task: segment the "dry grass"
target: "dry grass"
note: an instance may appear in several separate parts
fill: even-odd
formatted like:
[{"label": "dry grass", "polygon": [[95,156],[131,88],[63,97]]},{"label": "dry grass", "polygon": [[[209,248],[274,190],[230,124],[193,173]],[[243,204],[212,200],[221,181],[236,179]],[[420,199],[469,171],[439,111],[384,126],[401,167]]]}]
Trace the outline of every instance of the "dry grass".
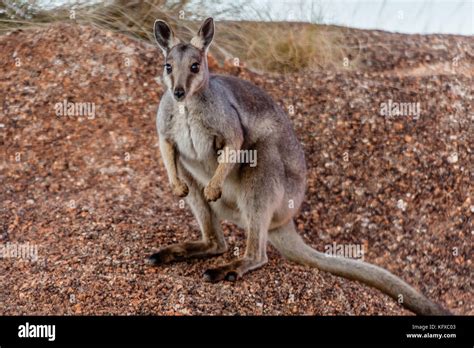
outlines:
[{"label": "dry grass", "polygon": [[[342,41],[342,33],[336,29],[314,24],[261,21],[217,21],[218,29],[214,44],[211,48],[211,54],[221,63],[227,60],[234,62],[238,59],[239,63],[258,71],[283,73],[325,69],[344,69],[344,58],[348,55]],[[0,34],[19,28],[27,28],[45,26],[58,21],[68,21],[96,26],[123,33],[138,39],[154,42],[152,27],[156,18],[164,19],[172,25],[180,38],[190,39],[197,30],[201,19],[209,15],[216,17],[223,14],[228,17],[241,18],[240,14],[250,9],[228,5],[218,12],[215,5],[210,10],[209,2],[182,0],[174,2],[162,0],[129,1],[116,0],[109,3],[91,4],[59,7],[52,10],[44,10],[21,1],[5,1],[0,4]],[[351,68],[356,65],[351,61]],[[268,17],[263,16],[267,21]]]},{"label": "dry grass", "polygon": [[297,23],[244,22],[235,22],[231,23],[225,23],[230,37],[219,38],[217,42],[222,45],[250,66],[258,70],[283,73],[325,69],[339,69],[344,67],[344,58],[348,56],[343,43],[343,37],[341,32],[333,27],[329,27],[311,24]]}]

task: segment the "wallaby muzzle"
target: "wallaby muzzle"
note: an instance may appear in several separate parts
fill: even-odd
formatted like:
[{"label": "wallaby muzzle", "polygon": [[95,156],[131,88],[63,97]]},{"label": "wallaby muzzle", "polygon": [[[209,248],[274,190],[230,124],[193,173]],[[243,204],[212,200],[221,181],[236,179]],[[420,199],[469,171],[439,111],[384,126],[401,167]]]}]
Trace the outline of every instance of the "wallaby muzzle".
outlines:
[{"label": "wallaby muzzle", "polygon": [[173,92],[175,99],[179,101],[183,99],[185,95],[185,91],[184,88],[180,87],[176,87]]}]

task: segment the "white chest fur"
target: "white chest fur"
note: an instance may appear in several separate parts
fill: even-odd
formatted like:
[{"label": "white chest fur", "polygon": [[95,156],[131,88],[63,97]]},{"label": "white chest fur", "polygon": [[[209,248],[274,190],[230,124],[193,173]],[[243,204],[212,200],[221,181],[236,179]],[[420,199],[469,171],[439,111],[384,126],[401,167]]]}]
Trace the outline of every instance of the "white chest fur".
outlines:
[{"label": "white chest fur", "polygon": [[213,137],[203,123],[203,117],[206,117],[198,112],[190,113],[186,107],[182,104],[178,104],[177,107],[174,118],[173,133],[175,136],[175,141],[180,155],[190,159],[201,161],[207,160],[213,153]]}]

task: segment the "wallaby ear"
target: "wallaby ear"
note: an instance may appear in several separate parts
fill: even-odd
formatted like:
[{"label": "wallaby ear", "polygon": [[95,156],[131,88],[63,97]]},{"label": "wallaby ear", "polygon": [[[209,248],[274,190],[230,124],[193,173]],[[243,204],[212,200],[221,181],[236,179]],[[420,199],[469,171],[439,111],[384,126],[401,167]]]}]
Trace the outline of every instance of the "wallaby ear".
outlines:
[{"label": "wallaby ear", "polygon": [[174,46],[180,42],[175,36],[173,31],[169,25],[165,21],[161,20],[156,20],[154,24],[154,35],[157,42],[159,46],[163,51],[164,55]]},{"label": "wallaby ear", "polygon": [[190,43],[197,48],[202,50],[207,51],[208,48],[214,36],[214,23],[213,18],[210,17],[205,20],[201,26],[196,36],[192,38],[191,42]]}]

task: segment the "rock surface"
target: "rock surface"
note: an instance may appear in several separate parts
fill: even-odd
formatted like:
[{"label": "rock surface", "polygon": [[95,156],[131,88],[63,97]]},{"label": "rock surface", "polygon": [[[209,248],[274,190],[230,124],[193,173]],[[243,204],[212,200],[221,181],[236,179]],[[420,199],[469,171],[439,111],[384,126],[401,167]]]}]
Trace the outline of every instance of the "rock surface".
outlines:
[{"label": "rock surface", "polygon": [[[380,292],[363,285],[285,261],[269,246],[269,263],[235,283],[208,284],[202,281],[202,272],[210,266],[242,254],[245,244],[245,232],[228,223],[223,226],[231,250],[221,257],[152,268],[143,261],[160,246],[199,236],[198,227],[189,210],[171,194],[157,146],[155,115],[163,87],[160,80],[162,61],[159,49],[115,33],[69,24],[58,24],[47,28],[13,32],[0,38],[0,156],[0,245],[28,244],[37,247],[38,261],[8,257],[0,260],[0,314],[150,314],[183,315],[216,314],[407,315],[411,313]],[[348,44],[359,46],[360,66],[355,69],[272,76],[258,75],[237,67],[216,68],[217,72],[238,75],[266,89],[288,113],[306,152],[309,176],[306,199],[296,220],[299,232],[311,246],[323,251],[332,243],[363,245],[365,260],[388,269],[457,314],[474,314],[472,283],[472,247],[474,204],[473,173],[474,117],[472,108],[473,38],[441,35],[419,36],[347,29]],[[419,103],[419,114],[381,116],[383,104],[394,103]],[[83,117],[58,115],[58,108],[68,103],[91,103],[95,109]]]}]

